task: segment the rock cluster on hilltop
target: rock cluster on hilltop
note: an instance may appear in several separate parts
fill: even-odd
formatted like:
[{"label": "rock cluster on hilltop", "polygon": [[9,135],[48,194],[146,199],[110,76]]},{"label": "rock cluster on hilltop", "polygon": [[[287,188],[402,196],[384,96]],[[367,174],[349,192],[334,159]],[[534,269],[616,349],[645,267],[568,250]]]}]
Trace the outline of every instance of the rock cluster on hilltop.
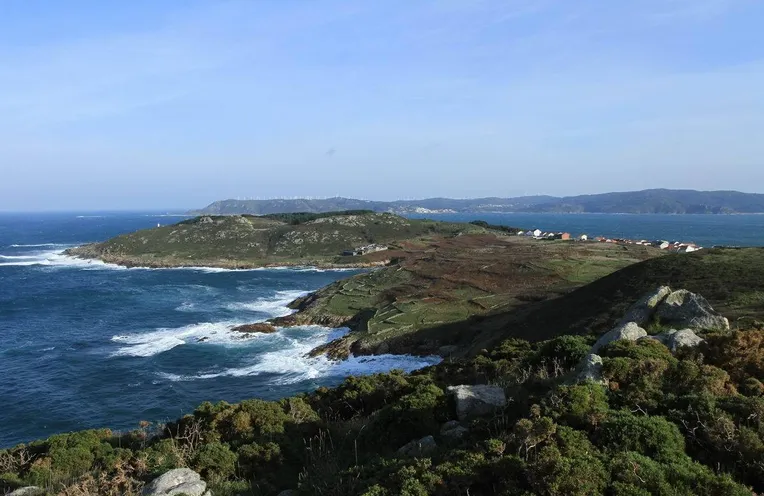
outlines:
[{"label": "rock cluster on hilltop", "polygon": [[[665,345],[674,353],[683,347],[695,347],[704,341],[696,332],[729,329],[729,321],[713,309],[706,299],[699,295],[683,289],[672,291],[668,286],[662,286],[646,294],[630,307],[614,328],[601,336],[592,347],[589,353],[578,365],[575,375],[576,382],[590,381],[602,384],[607,383],[602,377],[602,359],[597,353],[611,343],[622,340],[635,341],[642,339],[653,339]],[[650,336],[643,326],[656,322],[663,326],[670,326],[680,328],[666,330],[654,336]]]}]

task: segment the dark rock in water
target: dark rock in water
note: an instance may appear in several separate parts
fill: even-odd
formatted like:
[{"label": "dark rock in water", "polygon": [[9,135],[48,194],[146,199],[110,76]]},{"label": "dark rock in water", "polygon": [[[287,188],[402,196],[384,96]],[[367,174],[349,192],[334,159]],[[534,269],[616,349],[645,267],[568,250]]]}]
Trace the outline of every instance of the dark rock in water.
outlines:
[{"label": "dark rock in water", "polygon": [[205,342],[209,340],[210,338],[205,336],[203,337],[201,337],[196,340],[197,343]]},{"label": "dark rock in water", "polygon": [[230,330],[237,332],[246,333],[273,333],[277,332],[277,328],[271,324],[263,322],[264,323],[258,323],[242,325],[234,327]]}]

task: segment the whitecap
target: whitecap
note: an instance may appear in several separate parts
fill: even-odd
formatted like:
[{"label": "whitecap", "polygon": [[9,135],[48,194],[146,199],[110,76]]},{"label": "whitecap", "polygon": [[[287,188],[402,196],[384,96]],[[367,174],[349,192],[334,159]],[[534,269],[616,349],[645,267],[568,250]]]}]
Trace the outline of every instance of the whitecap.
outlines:
[{"label": "whitecap", "polygon": [[91,270],[100,269],[124,269],[126,268],[115,264],[106,263],[99,260],[83,259],[66,255],[59,250],[34,253],[30,253],[28,259],[0,263],[0,267],[5,266],[26,266],[69,267],[87,269]]},{"label": "whitecap", "polygon": [[198,311],[198,310],[195,303],[191,302],[183,302],[182,304],[175,308],[176,311],[183,312],[193,312]]},{"label": "whitecap", "polygon": [[[167,373],[158,374],[161,378],[175,382],[212,379],[223,377],[242,377],[269,374],[275,376],[268,382],[274,385],[290,384],[310,380],[387,372],[393,369],[400,369],[409,372],[439,363],[443,358],[435,356],[392,355],[352,356],[342,361],[333,361],[323,356],[311,357],[307,354],[314,348],[338,338],[347,333],[349,329],[333,329],[317,326],[305,327],[286,330],[281,332],[286,339],[273,345],[286,344],[279,349],[259,354],[253,358],[252,363],[244,366],[204,372],[192,375],[183,375]],[[310,334],[306,336],[296,336],[296,334],[306,334],[306,330]],[[295,337],[289,337],[290,331]]]},{"label": "whitecap", "polygon": [[176,328],[159,328],[153,331],[123,335],[116,335],[111,338],[112,342],[124,345],[112,353],[111,356],[149,357],[163,353],[181,345],[197,343],[225,345],[241,345],[254,339],[265,338],[272,336],[264,334],[246,335],[231,330],[231,327],[245,323],[241,321],[225,321],[213,323],[209,322],[188,325]]},{"label": "whitecap", "polygon": [[0,255],[0,259],[13,260],[21,260],[36,259],[37,257],[38,256],[30,255]]},{"label": "whitecap", "polygon": [[288,315],[295,311],[286,306],[296,299],[309,293],[309,292],[297,290],[290,291],[277,291],[273,297],[265,298],[260,298],[252,302],[236,302],[225,305],[225,308],[232,311],[243,311],[263,313],[271,317],[280,317]]},{"label": "whitecap", "polygon": [[38,247],[59,246],[70,246],[72,245],[57,243],[42,243],[40,244],[12,244],[8,246],[11,247],[18,248],[31,247]]}]

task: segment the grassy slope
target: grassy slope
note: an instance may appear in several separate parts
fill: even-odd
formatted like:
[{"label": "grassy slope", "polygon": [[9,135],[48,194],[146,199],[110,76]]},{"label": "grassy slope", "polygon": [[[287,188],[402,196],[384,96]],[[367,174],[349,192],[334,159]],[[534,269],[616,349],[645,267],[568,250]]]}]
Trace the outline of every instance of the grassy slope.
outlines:
[{"label": "grassy slope", "polygon": [[[701,255],[667,256],[635,264],[562,296],[531,304],[528,326],[500,330],[514,336],[530,329],[558,329],[554,340],[538,343],[509,338],[474,359],[451,360],[411,375],[395,373],[348,379],[342,386],[276,402],[250,400],[237,404],[203,404],[192,414],[166,426],[147,427],[122,435],[105,430],[62,435],[0,452],[0,492],[33,483],[64,495],[139,494],[141,485],[172,467],[188,466],[202,473],[216,495],[276,495],[284,489],[295,489],[299,495],[393,496],[402,494],[545,495],[745,495],[764,492],[764,332],[757,323],[739,330],[706,334],[701,347],[672,355],[662,344],[651,340],[615,344],[603,350],[603,374],[610,387],[591,384],[569,385],[568,374],[589,349],[594,337],[559,335],[612,321],[645,290],[666,283],[703,294],[734,322],[764,316],[764,249],[713,250]],[[459,440],[440,434],[443,422],[454,419],[454,407],[446,395],[447,385],[489,383],[502,386],[511,401],[496,414],[462,423],[469,431]],[[438,448],[415,459],[395,453],[402,444],[431,434]]]},{"label": "grassy slope", "polygon": [[639,246],[617,246],[609,244],[568,242],[541,242],[520,238],[489,235],[472,235],[450,238],[435,238],[425,242],[405,242],[396,254],[399,258],[397,265],[340,281],[295,304],[302,311],[276,322],[283,325],[314,323],[329,325],[349,325],[356,331],[344,339],[325,348],[331,355],[341,357],[351,349],[356,354],[391,352],[398,353],[435,353],[442,345],[460,345],[460,351],[465,352],[472,347],[469,343],[475,331],[467,329],[467,324],[476,318],[513,312],[538,301],[555,297],[633,263],[664,254],[660,250]]},{"label": "grassy slope", "polygon": [[281,221],[279,215],[272,218],[249,216],[202,216],[173,225],[144,230],[116,237],[107,241],[70,250],[70,254],[127,265],[154,266],[174,266],[197,265],[229,267],[252,267],[268,265],[326,265],[363,264],[381,257],[338,257],[343,250],[371,243],[392,243],[399,240],[436,235],[454,235],[461,232],[485,232],[482,228],[466,224],[437,222],[425,220],[410,220],[390,214],[367,213],[359,215],[332,215],[294,225]]}]

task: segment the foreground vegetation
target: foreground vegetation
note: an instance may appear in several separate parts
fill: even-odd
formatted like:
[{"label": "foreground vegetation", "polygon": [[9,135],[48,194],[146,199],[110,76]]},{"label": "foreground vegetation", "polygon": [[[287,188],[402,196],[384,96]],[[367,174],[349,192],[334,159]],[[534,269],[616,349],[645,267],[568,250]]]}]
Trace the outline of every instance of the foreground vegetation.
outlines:
[{"label": "foreground vegetation", "polygon": [[[593,383],[570,383],[570,371],[588,351],[593,339],[580,336],[564,336],[534,344],[521,340],[507,340],[491,352],[466,361],[453,361],[410,375],[395,373],[348,379],[342,386],[276,402],[249,400],[234,405],[203,403],[194,413],[168,425],[143,424],[140,429],[122,436],[103,429],[62,435],[0,452],[0,485],[6,490],[32,483],[59,494],[136,494],[144,482],[174,467],[189,466],[204,476],[215,495],[271,495],[290,488],[298,494],[345,495],[532,495],[745,495],[764,490],[764,349],[764,330],[758,328],[712,333],[701,346],[672,355],[665,346],[653,340],[615,342],[602,352],[607,388]],[[512,400],[497,413],[462,424],[469,430],[460,439],[440,435],[442,423],[454,419],[454,407],[445,391],[447,384],[498,383]],[[402,445],[426,435],[434,435],[438,446],[429,454],[412,458],[396,452]]]}]

